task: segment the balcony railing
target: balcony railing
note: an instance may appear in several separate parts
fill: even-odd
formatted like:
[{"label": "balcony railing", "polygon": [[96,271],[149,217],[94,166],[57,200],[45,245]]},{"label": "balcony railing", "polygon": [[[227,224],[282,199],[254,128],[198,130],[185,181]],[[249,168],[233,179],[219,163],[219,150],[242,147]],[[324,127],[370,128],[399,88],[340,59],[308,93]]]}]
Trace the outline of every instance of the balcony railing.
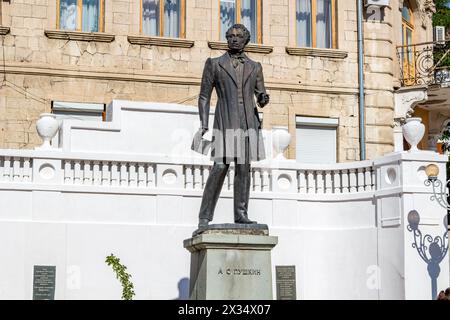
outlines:
[{"label": "balcony railing", "polygon": [[397,47],[397,54],[400,65],[400,79],[402,86],[425,85],[433,85],[450,86],[450,41],[443,42],[429,42],[411,45]]}]

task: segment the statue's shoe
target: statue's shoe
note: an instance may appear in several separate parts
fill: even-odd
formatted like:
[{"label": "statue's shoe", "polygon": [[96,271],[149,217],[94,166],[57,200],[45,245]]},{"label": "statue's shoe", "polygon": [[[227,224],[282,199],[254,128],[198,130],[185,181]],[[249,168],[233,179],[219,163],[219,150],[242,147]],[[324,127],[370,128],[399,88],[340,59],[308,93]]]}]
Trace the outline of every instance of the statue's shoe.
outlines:
[{"label": "statue's shoe", "polygon": [[204,228],[208,226],[210,221],[207,219],[200,219],[199,221],[198,228]]},{"label": "statue's shoe", "polygon": [[246,217],[242,217],[234,222],[237,224],[257,224],[257,222],[251,220]]}]

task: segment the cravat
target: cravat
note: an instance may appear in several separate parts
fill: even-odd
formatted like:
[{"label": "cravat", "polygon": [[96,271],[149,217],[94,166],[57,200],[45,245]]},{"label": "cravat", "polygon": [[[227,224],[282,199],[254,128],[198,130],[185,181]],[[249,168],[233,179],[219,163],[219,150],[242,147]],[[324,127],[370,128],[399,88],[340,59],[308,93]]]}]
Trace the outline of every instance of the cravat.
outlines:
[{"label": "cravat", "polygon": [[243,53],[235,55],[230,55],[232,62],[234,68],[237,68],[239,64],[240,63],[244,64],[246,59]]}]

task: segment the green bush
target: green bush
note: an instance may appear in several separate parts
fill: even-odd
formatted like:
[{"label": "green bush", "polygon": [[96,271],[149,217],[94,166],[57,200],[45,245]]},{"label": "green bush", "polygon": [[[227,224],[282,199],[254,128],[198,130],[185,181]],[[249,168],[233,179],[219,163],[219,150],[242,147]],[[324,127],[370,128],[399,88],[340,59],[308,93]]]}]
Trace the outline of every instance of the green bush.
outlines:
[{"label": "green bush", "polygon": [[130,281],[131,275],[126,272],[127,267],[120,263],[120,259],[112,254],[106,258],[106,263],[110,266],[112,266],[113,270],[116,274],[117,279],[119,279],[121,283],[123,289],[122,294],[122,300],[132,300],[134,295],[135,295],[133,283]]}]

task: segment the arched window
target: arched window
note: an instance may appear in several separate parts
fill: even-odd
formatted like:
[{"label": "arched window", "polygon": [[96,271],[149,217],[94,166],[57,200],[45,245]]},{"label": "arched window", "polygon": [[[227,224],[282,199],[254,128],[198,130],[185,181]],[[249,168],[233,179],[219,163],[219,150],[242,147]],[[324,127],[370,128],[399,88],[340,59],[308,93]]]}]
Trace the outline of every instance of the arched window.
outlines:
[{"label": "arched window", "polygon": [[296,38],[297,46],[302,47],[333,48],[336,48],[336,0],[296,0]]}]

